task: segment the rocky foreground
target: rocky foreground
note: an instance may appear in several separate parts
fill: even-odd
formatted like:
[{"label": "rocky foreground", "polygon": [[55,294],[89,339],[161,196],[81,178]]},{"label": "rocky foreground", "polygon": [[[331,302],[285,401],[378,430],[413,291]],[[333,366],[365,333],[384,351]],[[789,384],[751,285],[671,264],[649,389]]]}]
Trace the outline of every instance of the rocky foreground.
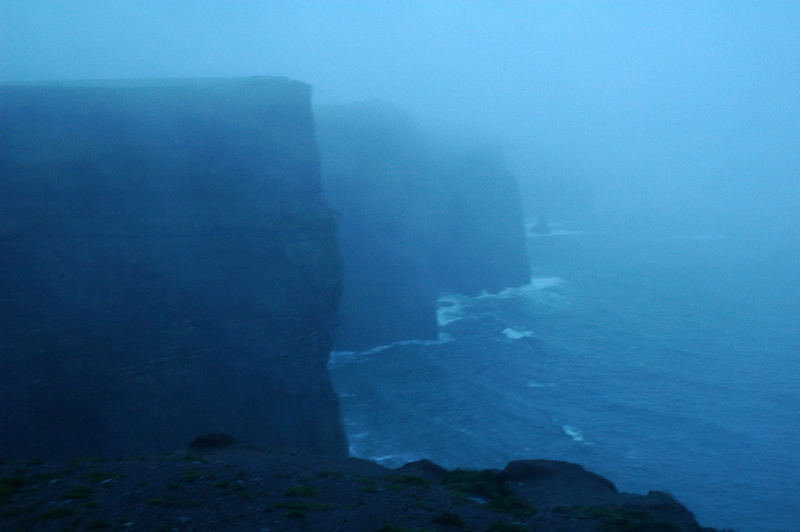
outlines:
[{"label": "rocky foreground", "polygon": [[325,531],[444,531],[469,530],[498,532],[535,530],[570,531],[713,531],[699,526],[691,512],[666,493],[654,491],[645,496],[618,492],[611,482],[574,464],[544,460],[515,461],[501,471],[446,470],[428,461],[413,462],[393,471],[368,461],[310,455],[287,449],[268,449],[214,440],[198,439],[188,450],[169,455],[117,459],[87,458],[55,462],[0,462],[0,529],[10,531],[68,530],[261,531],[294,530]]}]

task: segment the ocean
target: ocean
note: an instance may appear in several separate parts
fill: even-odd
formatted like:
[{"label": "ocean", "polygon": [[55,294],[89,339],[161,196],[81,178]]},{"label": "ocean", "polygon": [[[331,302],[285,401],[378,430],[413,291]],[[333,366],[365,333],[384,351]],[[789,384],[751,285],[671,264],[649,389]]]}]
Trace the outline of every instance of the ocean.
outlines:
[{"label": "ocean", "polygon": [[702,525],[746,531],[800,530],[800,278],[800,247],[792,235],[659,229],[644,224],[633,229],[619,222],[585,217],[561,220],[548,235],[528,234],[533,281],[526,286],[470,297],[450,293],[439,298],[439,340],[409,340],[361,352],[333,352],[329,368],[341,402],[352,455],[394,466],[426,457],[447,467],[501,468],[512,459],[543,458],[573,461],[610,479],[622,491],[666,490],[692,510]]}]

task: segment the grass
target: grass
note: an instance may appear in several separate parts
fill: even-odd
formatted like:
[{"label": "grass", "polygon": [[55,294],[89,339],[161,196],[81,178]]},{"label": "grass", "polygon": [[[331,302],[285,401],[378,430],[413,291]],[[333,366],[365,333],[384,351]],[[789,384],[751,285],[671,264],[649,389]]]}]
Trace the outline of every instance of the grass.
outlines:
[{"label": "grass", "polygon": [[487,470],[470,470],[456,469],[445,474],[441,482],[453,495],[457,502],[465,502],[470,496],[485,500],[487,506],[497,511],[522,517],[526,517],[536,513],[536,509],[527,502],[513,494],[513,492],[500,482],[492,472]]},{"label": "grass", "polygon": [[416,528],[402,527],[389,524],[385,524],[374,532],[435,532],[428,529],[420,528]]},{"label": "grass", "polygon": [[675,505],[679,504],[672,494],[664,491],[655,490],[653,491],[649,491],[648,495],[659,500],[659,502],[666,504],[675,504]]},{"label": "grass", "polygon": [[526,532],[529,530],[526,526],[519,524],[498,521],[491,524],[487,531],[488,532]]},{"label": "grass", "polygon": [[120,478],[120,474],[97,470],[92,470],[84,474],[82,478],[85,480],[93,482],[102,483],[111,480]]},{"label": "grass", "polygon": [[431,523],[447,526],[457,527],[461,528],[465,528],[466,524],[463,520],[458,514],[451,512],[442,512],[434,517]]},{"label": "grass", "polygon": [[76,486],[62,493],[60,497],[65,500],[74,499],[88,499],[94,492],[93,488],[86,486]]},{"label": "grass", "polygon": [[209,462],[202,456],[195,454],[189,453],[185,453],[187,454],[182,454],[175,458],[175,460],[188,462],[205,463]]},{"label": "grass", "polygon": [[301,485],[288,488],[283,492],[283,497],[310,497],[315,496],[319,494],[318,490],[314,487],[309,485]]},{"label": "grass", "polygon": [[340,479],[345,476],[343,472],[339,471],[319,471],[316,476],[319,478]]},{"label": "grass", "polygon": [[7,503],[11,496],[24,490],[28,483],[28,480],[23,475],[16,473],[13,475],[0,478],[0,504]]},{"label": "grass", "polygon": [[275,506],[279,508],[302,511],[306,512],[311,511],[321,511],[334,508],[331,504],[317,501],[307,501],[303,500],[301,501],[278,502]]},{"label": "grass", "polygon": [[600,527],[606,532],[680,532],[680,528],[673,524],[660,521],[645,511],[628,509],[596,506],[589,507],[575,506],[570,508],[560,507],[554,508],[554,511],[567,514],[580,519],[591,519],[600,521]]},{"label": "grass", "polygon": [[218,449],[230,446],[236,443],[234,439],[229,434],[212,432],[198,436],[190,443],[189,448],[196,449]]},{"label": "grass", "polygon": [[411,475],[392,475],[388,477],[391,484],[398,485],[408,485],[427,489],[431,485],[431,481],[428,479],[423,477]]},{"label": "grass", "polygon": [[[313,500],[290,500],[276,503],[275,507],[289,510],[286,514],[287,517],[301,519],[305,519],[309,511],[321,511],[333,508],[332,504]],[[309,497],[314,497],[320,494],[314,486],[306,485],[300,485],[288,488],[283,492],[283,496],[288,498]]]},{"label": "grass", "polygon": [[64,518],[73,516],[75,513],[73,509],[62,507],[57,507],[59,508],[54,508],[43,513],[39,516],[40,519],[47,520],[51,520]]},{"label": "grass", "polygon": [[27,505],[23,506],[14,507],[14,506],[3,509],[0,513],[0,517],[5,518],[14,517],[26,514],[35,512],[36,507],[31,505]]},{"label": "grass", "polygon": [[176,507],[178,504],[175,500],[158,497],[153,497],[148,500],[148,504],[154,506]]},{"label": "grass", "polygon": [[108,459],[104,457],[92,456],[81,456],[83,457],[78,457],[71,460],[70,461],[71,464],[76,465],[94,463],[103,463],[108,461]]},{"label": "grass", "polygon": [[191,469],[184,473],[180,478],[180,482],[194,482],[204,477],[200,472],[195,469]]}]

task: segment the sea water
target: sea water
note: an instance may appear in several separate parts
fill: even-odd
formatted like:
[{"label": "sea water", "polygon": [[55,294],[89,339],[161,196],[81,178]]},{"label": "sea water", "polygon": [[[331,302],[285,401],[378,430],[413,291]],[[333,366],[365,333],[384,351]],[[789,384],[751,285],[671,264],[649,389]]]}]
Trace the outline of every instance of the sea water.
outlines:
[{"label": "sea water", "polygon": [[796,240],[786,237],[626,228],[584,220],[565,221],[547,235],[529,235],[533,279],[530,285],[471,297],[449,293],[439,299],[440,339],[431,341],[411,340],[356,353],[332,353],[331,372],[340,397],[352,454],[392,466],[427,457],[447,467],[502,467],[511,459],[544,458],[574,461],[611,479],[620,490],[643,493],[655,489],[668,491],[692,510],[702,525],[749,531],[800,530],[800,284]]}]

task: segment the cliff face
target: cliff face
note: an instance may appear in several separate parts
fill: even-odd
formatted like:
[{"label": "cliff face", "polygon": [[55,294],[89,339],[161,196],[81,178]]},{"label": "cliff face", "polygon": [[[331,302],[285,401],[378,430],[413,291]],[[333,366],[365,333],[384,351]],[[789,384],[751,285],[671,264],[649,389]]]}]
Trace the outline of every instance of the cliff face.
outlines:
[{"label": "cliff face", "polygon": [[526,284],[530,278],[519,195],[515,181],[503,166],[500,154],[484,147],[454,147],[440,142],[418,130],[404,114],[385,104],[368,103],[322,108],[316,111],[318,136],[323,160],[322,176],[326,195],[341,216],[339,237],[345,269],[345,283],[335,345],[337,349],[359,349],[404,339],[437,337],[435,302],[438,295],[449,291],[470,294]]},{"label": "cliff face", "polygon": [[345,455],[346,444],[335,396],[326,369],[341,287],[341,266],[335,238],[335,219],[322,196],[308,85],[281,79],[256,78],[236,80],[172,81],[0,87],[0,355],[0,454],[7,456],[74,456],[84,454],[127,454],[176,449],[207,430],[222,431],[259,443],[288,444],[317,452]]}]

